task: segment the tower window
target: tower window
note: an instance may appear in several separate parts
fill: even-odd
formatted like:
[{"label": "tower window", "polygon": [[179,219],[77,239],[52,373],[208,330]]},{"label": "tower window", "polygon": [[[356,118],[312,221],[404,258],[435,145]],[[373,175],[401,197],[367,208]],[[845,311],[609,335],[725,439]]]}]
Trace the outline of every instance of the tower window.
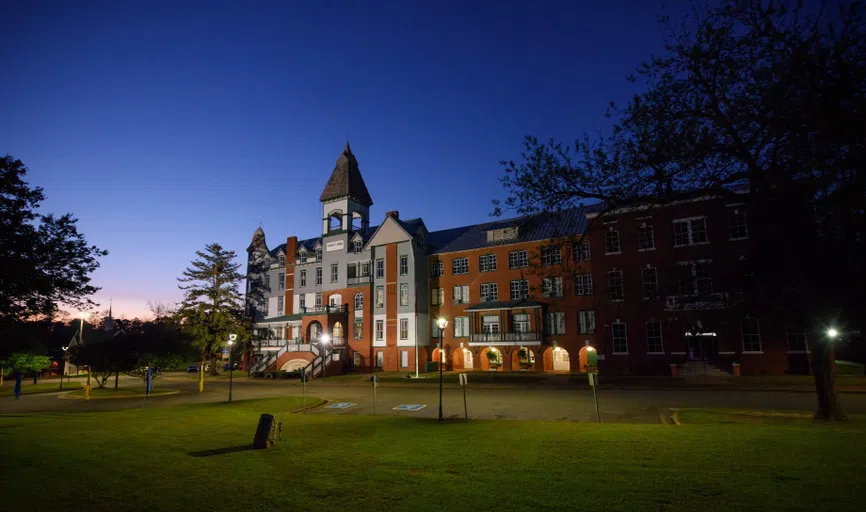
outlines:
[{"label": "tower window", "polygon": [[328,218],[328,231],[331,232],[337,231],[342,229],[342,212],[337,211],[330,214]]}]

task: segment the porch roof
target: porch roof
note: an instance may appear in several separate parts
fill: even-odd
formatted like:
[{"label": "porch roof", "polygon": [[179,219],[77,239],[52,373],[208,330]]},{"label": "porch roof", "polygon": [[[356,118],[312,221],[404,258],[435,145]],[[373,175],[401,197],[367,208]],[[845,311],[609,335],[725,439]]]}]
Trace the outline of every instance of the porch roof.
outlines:
[{"label": "porch roof", "polygon": [[542,308],[542,304],[536,301],[528,299],[517,299],[519,300],[487,302],[481,303],[469,307],[464,311],[486,311],[510,309]]}]

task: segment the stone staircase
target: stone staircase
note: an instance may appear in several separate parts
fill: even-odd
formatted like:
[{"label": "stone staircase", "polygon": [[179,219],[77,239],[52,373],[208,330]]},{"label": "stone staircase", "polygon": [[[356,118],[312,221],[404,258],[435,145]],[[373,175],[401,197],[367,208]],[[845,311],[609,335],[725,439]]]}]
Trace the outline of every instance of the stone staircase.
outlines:
[{"label": "stone staircase", "polygon": [[678,370],[680,376],[687,377],[726,377],[732,374],[727,368],[728,367],[719,364],[708,362],[704,363],[699,361],[689,361],[684,363],[680,363]]}]

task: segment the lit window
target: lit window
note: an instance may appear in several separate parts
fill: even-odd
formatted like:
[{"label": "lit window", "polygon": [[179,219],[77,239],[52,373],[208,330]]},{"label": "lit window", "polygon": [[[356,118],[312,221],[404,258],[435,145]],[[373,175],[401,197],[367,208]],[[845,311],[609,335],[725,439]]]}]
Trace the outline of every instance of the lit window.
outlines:
[{"label": "lit window", "polygon": [[355,310],[362,310],[363,308],[363,294],[361,293],[356,293],[354,297],[354,306]]},{"label": "lit window", "polygon": [[408,295],[408,284],[404,283],[400,283],[399,288],[400,306],[408,306],[409,302]]},{"label": "lit window", "polygon": [[434,288],[431,292],[432,305],[440,305],[444,304],[444,288]]},{"label": "lit window", "polygon": [[469,337],[469,332],[468,323],[469,321],[468,317],[454,317],[454,337]]},{"label": "lit window", "polygon": [[500,331],[499,317],[495,315],[486,315],[482,317],[482,332],[485,334],[498,334]]},{"label": "lit window", "polygon": [[432,261],[431,264],[431,277],[441,277],[443,274],[443,261]]},{"label": "lit window", "polygon": [[382,308],[380,307],[384,307],[384,287],[382,286],[377,286],[376,289],[376,306]]},{"label": "lit window", "polygon": [[409,331],[409,323],[408,319],[404,318],[400,320],[400,340],[407,340]]},{"label": "lit window", "polygon": [[453,303],[469,303],[469,286],[467,285],[453,287]]},{"label": "lit window", "polygon": [[359,340],[363,338],[363,318],[355,318],[354,321],[353,336],[355,340]]}]

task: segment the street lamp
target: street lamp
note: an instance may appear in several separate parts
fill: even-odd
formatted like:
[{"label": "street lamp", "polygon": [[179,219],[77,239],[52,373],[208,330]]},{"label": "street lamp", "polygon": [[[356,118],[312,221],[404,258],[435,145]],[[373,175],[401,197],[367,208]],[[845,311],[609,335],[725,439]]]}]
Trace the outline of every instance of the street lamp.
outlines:
[{"label": "street lamp", "polygon": [[439,328],[439,335],[440,339],[439,346],[439,350],[440,350],[438,363],[440,376],[439,391],[439,398],[438,421],[443,423],[443,411],[442,407],[443,387],[443,366],[444,344],[443,340],[444,336],[444,331],[448,323],[448,321],[443,317],[439,317],[437,320],[437,324]]},{"label": "street lamp", "polygon": [[229,339],[228,343],[229,349],[229,379],[230,381],[228,402],[231,403],[232,401],[233,372],[232,346],[237,338],[237,334],[229,334]]},{"label": "street lamp", "polygon": [[326,379],[326,366],[328,361],[327,354],[327,346],[331,340],[330,336],[327,334],[323,334],[320,339],[320,342],[323,348],[323,354],[324,360],[323,358],[322,375],[323,379]]},{"label": "street lamp", "polygon": [[826,333],[827,333],[827,336],[831,338],[836,338],[838,335],[838,331],[834,328],[829,328]]},{"label": "street lamp", "polygon": [[[91,398],[91,369],[90,365],[87,365],[87,374],[85,388],[85,399],[88,400]],[[79,314],[80,319],[79,342],[80,345],[83,346],[83,327],[86,315],[86,312],[82,311]]]}]

